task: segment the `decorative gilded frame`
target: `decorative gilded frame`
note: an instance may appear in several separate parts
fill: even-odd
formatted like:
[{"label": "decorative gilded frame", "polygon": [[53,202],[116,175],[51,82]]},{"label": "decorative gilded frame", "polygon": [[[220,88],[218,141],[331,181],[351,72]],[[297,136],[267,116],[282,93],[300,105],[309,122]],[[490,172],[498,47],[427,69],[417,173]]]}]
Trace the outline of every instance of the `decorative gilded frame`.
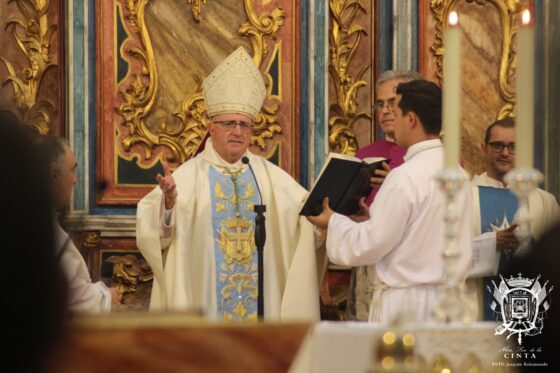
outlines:
[{"label": "decorative gilded frame", "polygon": [[[124,118],[124,125],[129,128],[128,134],[121,139],[125,152],[133,151],[133,144],[144,144],[146,160],[152,157],[151,148],[157,145],[164,145],[171,150],[174,162],[182,163],[190,158],[196,150],[206,131],[208,119],[204,116],[206,110],[201,89],[185,98],[181,106],[181,111],[172,113],[180,122],[179,130],[170,130],[165,123],[160,124],[160,134],[155,134],[146,126],[144,119],[153,107],[158,89],[158,72],[156,66],[156,60],[144,16],[144,8],[151,0],[141,0],[137,2],[128,1],[126,5],[129,12],[129,18],[132,24],[136,25],[141,44],[128,49],[129,54],[141,62],[144,77],[136,76],[134,80],[120,89],[124,102],[115,110]],[[284,11],[279,7],[257,16],[253,0],[244,0],[245,11],[249,21],[241,25],[239,34],[250,39],[254,54],[253,59],[259,68],[268,52],[265,39],[275,37],[276,32],[283,23]],[[281,132],[281,128],[277,121],[278,105],[268,100],[256,119],[255,134],[252,141],[264,150],[266,140]],[[154,165],[163,155],[152,159],[150,166]],[[193,10],[196,20],[201,16],[199,11],[195,12],[196,6]]]},{"label": "decorative gilded frame", "polygon": [[[20,14],[11,16],[6,22],[5,30],[11,29],[15,47],[19,48],[24,58],[23,60],[9,60],[4,51],[0,54],[0,61],[8,73],[2,84],[11,84],[14,96],[15,105],[1,108],[13,112],[22,122],[32,126],[39,134],[59,134],[64,133],[64,87],[63,70],[64,54],[62,48],[63,22],[61,18],[63,2],[55,0],[53,5],[51,0],[32,1],[14,0]],[[49,86],[46,77],[49,71],[57,69],[55,87]],[[19,73],[17,69],[22,63],[26,65]],[[57,94],[53,97],[52,93],[53,87]]]},{"label": "decorative gilded frame", "polygon": [[[510,80],[514,76],[514,72],[516,65],[516,51],[512,42],[515,34],[518,28],[513,18],[520,13],[520,0],[462,0],[468,3],[474,3],[480,5],[488,3],[492,4],[498,10],[502,25],[502,52],[499,75],[499,91],[502,99],[506,102],[496,115],[496,119],[502,119],[508,117],[514,117],[515,101],[515,94],[513,85]],[[435,41],[431,48],[432,53],[436,56],[436,76],[440,83],[442,79],[443,59],[443,34],[446,27],[449,14],[453,9],[459,0],[431,0],[430,5],[430,9],[436,20],[436,26]]]},{"label": "decorative gilded frame", "polygon": [[[463,53],[463,79],[470,79],[463,82],[462,102],[467,109],[463,111],[461,128],[462,161],[463,167],[471,174],[478,174],[485,171],[485,160],[480,148],[487,126],[495,120],[515,116],[515,96],[514,87],[516,64],[515,40],[520,21],[520,13],[524,7],[534,11],[534,4],[532,0],[422,0],[419,5],[420,15],[420,28],[419,51],[420,70],[427,79],[441,82],[442,76],[443,48],[442,41],[448,15],[453,8],[468,13],[465,23],[461,22],[462,17],[459,13],[459,25],[466,36],[463,38],[465,49],[474,53]],[[481,29],[475,28],[477,23],[491,33],[484,35],[484,42],[491,43],[491,50],[479,55],[474,48],[479,39],[470,39]],[[481,68],[489,63],[493,64],[491,70]],[[481,75],[472,75],[478,71]]]},{"label": "decorative gilded frame", "polygon": [[[151,131],[145,121],[153,106],[158,90],[158,73],[154,51],[145,19],[144,9],[151,0],[122,0],[123,15],[127,20],[129,38],[123,45],[126,50],[129,64],[140,65],[139,73],[129,73],[126,80],[119,85],[119,104],[111,108],[102,104],[97,107],[101,117],[109,116],[108,111],[113,110],[116,139],[114,146],[108,142],[106,123],[101,126],[98,145],[102,149],[97,159],[97,180],[108,187],[97,193],[97,203],[103,205],[118,205],[135,204],[154,184],[116,184],[116,158],[105,153],[117,154],[129,161],[134,160],[139,167],[147,169],[164,160],[169,160],[176,165],[186,161],[194,155],[206,133],[208,120],[200,87],[193,93],[184,98],[178,110],[169,114],[177,127],[168,126],[168,121],[158,124],[158,134]],[[281,52],[284,40],[290,45],[297,41],[296,21],[292,20],[293,30],[282,30],[286,11],[280,6],[256,4],[254,0],[242,0],[247,20],[238,28],[239,37],[248,39],[252,48],[254,62],[264,71],[264,78],[270,82],[272,78],[267,73],[272,57]],[[273,95],[269,84],[269,94],[256,121],[255,132],[252,140],[253,151],[269,154],[277,153],[283,157],[282,162],[285,168],[285,159],[288,152],[280,152],[279,137],[291,136],[291,158],[299,156],[295,129],[298,125],[293,103],[289,108],[291,115],[287,127],[281,124],[286,118],[281,112],[282,96]],[[204,16],[200,1],[187,1],[185,6],[192,5],[193,17]],[[297,9],[295,0],[277,0],[281,3],[288,3],[291,10]],[[288,173],[297,170],[294,160],[290,159]],[[101,102],[106,92],[112,90],[103,88],[97,93]],[[98,38],[98,49],[102,48],[103,38]],[[291,99],[295,102],[300,96],[296,93]],[[98,84],[103,85],[103,78],[98,76]],[[290,40],[286,40],[286,33],[291,31]],[[293,52],[292,64],[297,61]],[[279,87],[282,83],[283,77],[279,77]],[[101,13],[100,4],[97,13]]]},{"label": "decorative gilded frame", "polygon": [[[350,69],[350,65],[355,59],[356,53],[361,46],[362,38],[369,36],[365,25],[359,24],[357,17],[361,14],[366,15],[367,11],[361,1],[343,0],[329,0],[331,26],[329,32],[329,59],[328,70],[331,77],[329,84],[333,86],[334,100],[329,97],[329,150],[351,155],[355,154],[358,148],[358,143],[354,129],[355,123],[362,119],[368,120],[371,128],[372,115],[365,111],[360,111],[359,106],[364,103],[358,101],[358,94],[360,89],[367,86],[369,82],[362,78],[367,71],[373,68],[373,64],[371,60],[357,68]],[[368,18],[373,21],[372,17]]]}]

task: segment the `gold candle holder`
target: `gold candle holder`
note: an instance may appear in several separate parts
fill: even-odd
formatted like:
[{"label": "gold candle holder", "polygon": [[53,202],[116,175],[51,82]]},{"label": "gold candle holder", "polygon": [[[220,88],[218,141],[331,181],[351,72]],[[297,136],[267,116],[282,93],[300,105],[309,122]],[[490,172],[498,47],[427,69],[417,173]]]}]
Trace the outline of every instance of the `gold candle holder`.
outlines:
[{"label": "gold candle holder", "polygon": [[374,350],[372,366],[367,373],[387,373],[392,372],[397,373],[419,373],[422,371],[420,362],[415,355],[416,338],[412,333],[401,330],[398,326],[393,330],[389,330],[385,331],[379,340],[376,351]]},{"label": "gold candle holder", "polygon": [[528,245],[530,243],[531,235],[531,222],[532,218],[530,214],[528,201],[530,193],[537,188],[540,183],[544,180],[542,173],[536,169],[532,168],[515,168],[505,175],[505,180],[510,190],[517,196],[519,203],[518,210],[516,214],[515,221],[518,225],[516,232],[516,236],[520,243],[521,247]]}]

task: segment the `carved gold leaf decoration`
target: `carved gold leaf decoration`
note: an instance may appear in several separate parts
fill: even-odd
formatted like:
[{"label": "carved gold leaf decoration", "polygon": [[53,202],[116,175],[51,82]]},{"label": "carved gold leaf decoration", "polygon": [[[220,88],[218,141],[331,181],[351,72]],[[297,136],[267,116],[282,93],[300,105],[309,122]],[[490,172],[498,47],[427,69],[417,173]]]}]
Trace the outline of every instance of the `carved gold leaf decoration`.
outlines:
[{"label": "carved gold leaf decoration", "polygon": [[101,243],[101,235],[100,231],[85,231],[84,233],[83,246],[90,249],[93,248],[97,248]]},{"label": "carved gold leaf decoration", "polygon": [[206,0],[187,0],[187,3],[192,5],[192,12],[194,19],[198,22],[200,22],[201,18],[202,10],[202,3],[206,4]]},{"label": "carved gold leaf decoration", "polygon": [[358,112],[358,107],[356,96],[360,88],[367,85],[366,81],[361,79],[364,73],[369,69],[368,65],[362,67],[355,78],[349,75],[347,69],[360,43],[362,35],[367,35],[365,28],[354,24],[355,17],[361,12],[366,13],[365,9],[359,0],[330,0],[329,4],[332,17],[332,33],[330,37],[330,50],[329,71],[334,84],[337,101],[329,106],[329,145],[330,149],[346,154],[355,154],[357,147],[357,142],[353,130],[353,124],[361,118],[372,119],[367,112]]},{"label": "carved gold leaf decoration", "polygon": [[18,116],[23,122],[33,126],[40,134],[48,134],[55,106],[51,101],[43,100],[38,100],[39,91],[46,72],[57,65],[52,63],[50,57],[50,41],[53,34],[57,29],[57,25],[49,25],[47,14],[50,7],[50,0],[14,0],[24,19],[12,19],[6,24],[6,29],[11,28],[15,41],[27,60],[28,65],[19,75],[13,64],[0,54],[0,60],[5,66],[9,74],[4,83],[11,83],[14,92]]},{"label": "carved gold leaf decoration", "polygon": [[257,66],[261,65],[263,59],[268,53],[265,41],[265,37],[271,37],[276,40],[275,34],[283,24],[284,12],[281,7],[277,7],[271,12],[264,12],[259,16],[256,14],[253,0],[244,0],[244,6],[249,22],[245,23],[240,27],[239,32],[240,35],[249,37],[254,50],[254,61]]},{"label": "carved gold leaf decoration", "polygon": [[141,286],[152,281],[153,279],[153,273],[148,263],[144,259],[140,259],[134,255],[131,254],[127,255],[117,255],[109,257],[105,260],[113,265],[113,270],[112,281],[118,288],[121,294],[135,292]]},{"label": "carved gold leaf decoration", "polygon": [[[145,123],[145,119],[153,107],[158,89],[158,80],[155,56],[144,17],[144,9],[149,0],[125,0],[129,22],[137,29],[139,45],[127,51],[142,64],[142,75],[135,74],[133,81],[119,91],[124,102],[115,110],[123,119],[123,125],[129,129],[122,141],[124,151],[130,153],[135,152],[132,147],[137,144],[142,145],[145,151],[145,160],[150,160],[151,166],[163,156],[162,152],[157,159],[152,159],[152,150],[157,146],[164,146],[171,150],[173,162],[182,163],[192,157],[207,131],[208,123],[205,104],[203,99],[200,79],[196,78],[198,84],[196,90],[185,98],[177,111],[172,114],[175,126],[165,122],[158,124],[158,133],[153,133]],[[248,21],[240,26],[239,35],[249,37],[253,48],[255,62],[259,67],[267,53],[266,38],[276,38],[276,33],[283,23],[284,11],[278,6],[270,12],[257,14],[252,0],[244,0]],[[267,99],[255,122],[255,131],[251,142],[263,149],[266,147],[266,141],[282,131],[277,116],[280,107],[273,99]],[[186,0],[194,6],[201,1]]]},{"label": "carved gold leaf decoration", "polygon": [[[465,0],[469,3],[474,3],[481,5],[488,3],[492,4],[499,12],[502,28],[502,54],[500,63],[499,80],[499,91],[501,96],[506,103],[499,111],[497,115],[497,119],[501,119],[514,116],[515,96],[511,82],[516,64],[516,52],[513,42],[513,38],[518,29],[513,21],[515,15],[519,13],[520,9],[520,0]],[[432,0],[430,7],[433,14],[436,20],[436,31],[434,44],[431,48],[436,58],[436,75],[441,84],[443,67],[443,55],[444,51],[443,42],[443,33],[447,24],[449,14],[455,6],[458,0]]]},{"label": "carved gold leaf decoration", "polygon": [[[276,33],[283,24],[284,12],[281,7],[276,7],[270,12],[262,12],[260,16],[255,13],[253,0],[244,0],[245,9],[249,22],[242,24],[239,30],[239,35],[250,38],[254,53],[253,59],[257,67],[260,66],[268,53],[265,38],[269,37],[276,40]],[[255,135],[253,136],[252,143],[257,145],[263,150],[266,146],[266,139],[270,139],[276,134],[281,133],[281,127],[278,121],[277,114],[279,110],[279,105],[272,100],[266,100],[262,108],[255,121]]]},{"label": "carved gold leaf decoration", "polygon": [[137,18],[138,17],[137,13],[139,6],[139,0],[125,0],[125,5],[128,12],[128,17],[127,17],[130,23],[135,31],[138,31],[138,27]]}]

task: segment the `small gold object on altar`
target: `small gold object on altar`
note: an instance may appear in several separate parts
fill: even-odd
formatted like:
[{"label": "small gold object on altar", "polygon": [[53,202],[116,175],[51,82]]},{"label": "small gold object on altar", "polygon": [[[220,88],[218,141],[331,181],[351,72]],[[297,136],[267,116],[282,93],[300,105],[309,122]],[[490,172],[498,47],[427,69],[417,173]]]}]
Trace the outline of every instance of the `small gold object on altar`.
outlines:
[{"label": "small gold object on altar", "polygon": [[388,372],[411,373],[417,373],[421,372],[420,363],[414,353],[416,342],[416,338],[411,332],[403,331],[398,328],[391,330],[387,330],[381,337],[377,344],[377,347],[373,355],[373,363],[368,373],[383,373]]}]

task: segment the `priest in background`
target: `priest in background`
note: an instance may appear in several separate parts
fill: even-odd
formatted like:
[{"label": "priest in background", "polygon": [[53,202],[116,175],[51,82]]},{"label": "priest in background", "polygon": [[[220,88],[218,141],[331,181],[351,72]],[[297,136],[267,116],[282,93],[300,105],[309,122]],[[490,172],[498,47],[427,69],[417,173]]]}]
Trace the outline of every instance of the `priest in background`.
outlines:
[{"label": "priest in background", "polygon": [[369,206],[371,205],[388,171],[400,165],[404,162],[403,158],[407,151],[401,147],[395,142],[394,133],[394,123],[395,117],[394,110],[397,86],[401,83],[424,79],[421,74],[413,71],[405,71],[387,70],[380,75],[375,85],[375,90],[376,96],[374,106],[378,121],[386,138],[378,140],[373,143],[362,148],[357,151],[356,157],[362,159],[370,157],[382,157],[390,159],[389,167],[384,170],[376,170],[377,177],[372,179],[373,187],[372,191],[365,202]]},{"label": "priest in background", "polygon": [[[332,212],[325,198],[322,214],[307,219],[320,228],[327,229],[327,251],[329,259],[335,264],[356,266],[365,265],[375,266],[375,285],[368,321],[390,323],[404,313],[413,321],[426,321],[434,319],[433,311],[440,299],[442,287],[446,278],[443,254],[445,247],[445,234],[444,214],[447,206],[444,194],[440,189],[435,177],[443,168],[444,157],[442,143],[439,137],[441,129],[441,89],[433,83],[423,80],[398,84],[394,108],[395,122],[395,142],[407,150],[404,164],[389,173],[369,210],[369,218],[358,223],[348,217]],[[457,238],[459,250],[451,280],[457,283],[464,282],[471,263],[471,190],[468,182],[456,195],[457,221]]]},{"label": "priest in background", "polygon": [[[177,168],[171,176],[166,165],[164,175],[157,175],[159,185],[139,202],[137,216],[137,245],[153,270],[155,278],[150,305],[151,309],[176,311],[201,309],[209,318],[231,320],[257,320],[258,275],[256,247],[254,241],[254,218],[253,205],[262,203],[266,205],[266,242],[264,250],[264,319],[276,321],[319,319],[318,276],[313,226],[297,214],[308,192],[283,170],[249,151],[255,121],[266,96],[266,89],[260,72],[244,48],[239,48],[218,65],[203,82],[202,88],[210,121],[208,127],[210,136],[202,152]],[[244,156],[249,160],[249,164],[242,163]],[[254,169],[254,177],[249,165]]]},{"label": "priest in background", "polygon": [[[69,296],[68,307],[71,312],[80,313],[105,313],[110,312],[112,308],[117,308],[122,296],[117,287],[108,288],[102,281],[93,283],[86,264],[80,252],[74,244],[69,236],[59,224],[56,215],[54,224],[57,252],[57,258],[67,279],[69,287]],[[64,139],[53,136],[39,136],[35,141],[35,146],[50,168],[50,180],[54,206],[57,212],[52,212],[56,214],[70,204],[73,187],[77,182],[76,174],[77,162],[71,149]]]},{"label": "priest in background", "polygon": [[[383,157],[390,160],[388,164],[384,164],[384,170],[379,169],[375,171],[376,175],[372,178],[372,190],[365,202],[367,206],[371,205],[384,179],[390,170],[401,165],[404,161],[405,150],[396,143],[394,137],[394,108],[396,97],[396,89],[399,84],[416,80],[423,80],[422,74],[412,71],[404,71],[388,70],[379,75],[375,85],[375,102],[374,107],[377,118],[385,137],[358,150],[355,157],[362,159],[370,157]],[[368,272],[368,265],[352,268],[352,273],[348,306],[349,318],[359,320],[368,320],[370,300],[373,294],[373,281],[374,273]]]},{"label": "priest in background", "polygon": [[513,169],[515,162],[515,124],[513,120],[505,118],[492,123],[486,130],[484,142],[481,146],[486,165],[486,172],[473,176],[473,228],[474,232],[473,247],[473,264],[467,284],[472,295],[473,304],[479,303],[474,307],[477,314],[475,318],[495,322],[496,316],[490,308],[492,297],[487,288],[498,273],[502,273],[504,267],[513,256],[520,257],[526,254],[530,248],[530,244],[558,222],[560,215],[560,209],[555,197],[551,194],[539,188],[535,189],[529,196],[529,207],[531,218],[531,240],[521,243],[516,236],[515,216],[518,206],[518,199],[508,188],[505,178],[506,174]]}]

